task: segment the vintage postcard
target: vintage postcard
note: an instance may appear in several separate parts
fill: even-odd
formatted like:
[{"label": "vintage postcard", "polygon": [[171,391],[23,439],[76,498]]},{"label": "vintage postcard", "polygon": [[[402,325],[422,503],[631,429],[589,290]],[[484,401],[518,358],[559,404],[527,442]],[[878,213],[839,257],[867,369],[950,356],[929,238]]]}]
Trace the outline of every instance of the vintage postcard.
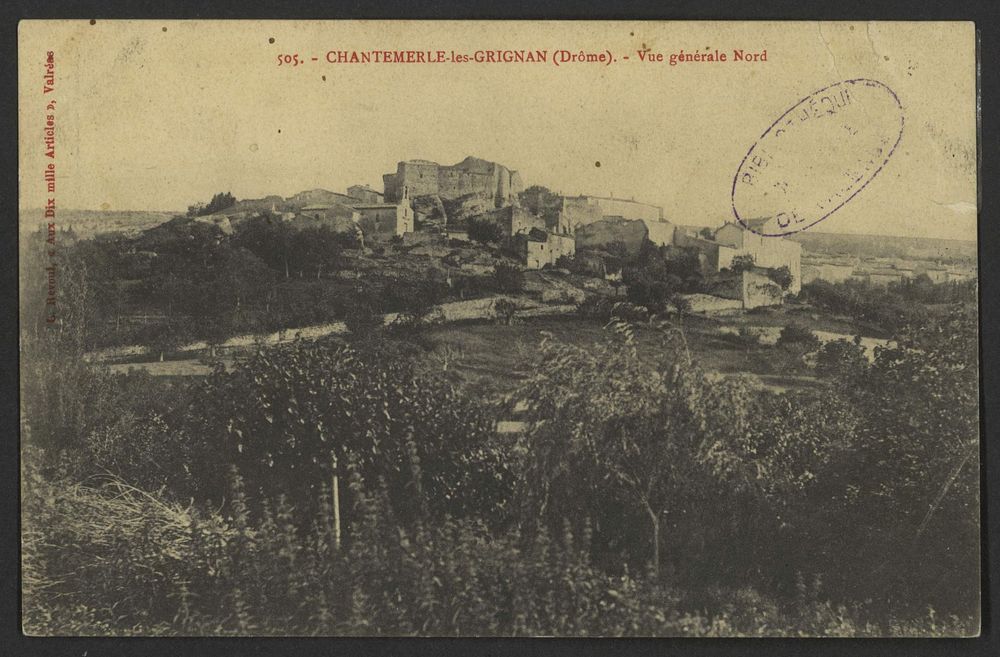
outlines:
[{"label": "vintage postcard", "polygon": [[19,24],[19,200],[23,631],[32,636],[623,636],[970,637],[981,633],[976,30],[972,23],[840,22],[31,21]]}]

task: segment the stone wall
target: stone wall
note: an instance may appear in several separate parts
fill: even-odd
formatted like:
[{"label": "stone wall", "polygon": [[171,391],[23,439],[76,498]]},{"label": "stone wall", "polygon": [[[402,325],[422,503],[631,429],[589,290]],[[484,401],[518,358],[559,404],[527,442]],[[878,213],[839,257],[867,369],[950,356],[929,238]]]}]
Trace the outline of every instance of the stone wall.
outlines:
[{"label": "stone wall", "polygon": [[383,194],[367,186],[359,185],[355,185],[347,188],[348,196],[366,204],[375,204],[383,202]]},{"label": "stone wall", "polygon": [[490,211],[479,217],[480,220],[486,220],[496,224],[502,228],[505,237],[510,237],[519,233],[527,232],[534,228],[543,230],[546,228],[543,220],[530,212],[518,206],[510,206]]},{"label": "stone wall", "polygon": [[608,217],[589,224],[577,226],[575,233],[577,249],[590,248],[604,248],[613,243],[619,241],[625,244],[627,252],[633,256],[637,255],[648,233],[645,223],[639,220],[630,220],[619,217]]},{"label": "stone wall", "polygon": [[658,246],[670,246],[674,244],[674,237],[676,230],[675,226],[669,222],[663,221],[654,221],[648,220],[643,222],[645,223],[648,233],[647,237],[650,241]]},{"label": "stone wall", "polygon": [[584,196],[563,197],[563,211],[569,218],[570,223],[574,226],[585,225],[609,216],[615,216],[633,220],[639,219],[654,222],[661,221],[663,217],[662,208],[655,206],[626,199],[619,199],[608,197]]},{"label": "stone wall", "polygon": [[355,208],[359,215],[359,224],[364,234],[366,241],[381,241],[413,232],[414,228],[414,216],[412,208],[407,204],[401,203],[394,205],[360,205]]},{"label": "stone wall", "polygon": [[384,174],[383,179],[386,201],[395,201],[400,197],[403,186],[409,186],[410,197],[436,195],[444,199],[451,199],[472,194],[491,199],[496,207],[512,204],[523,189],[523,184],[518,174],[497,163],[470,157],[452,166],[444,166],[429,161],[417,160],[398,162],[396,174]]},{"label": "stone wall", "polygon": [[541,269],[547,265],[555,266],[558,259],[563,256],[574,256],[576,244],[573,236],[547,233],[545,241],[538,241],[522,233],[517,235],[513,239],[513,248],[521,261],[528,269]]},{"label": "stone wall", "polygon": [[674,244],[679,247],[692,247],[698,249],[700,256],[699,260],[702,264],[702,272],[705,276],[717,273],[722,269],[730,267],[733,259],[738,253],[737,249],[714,241],[690,235],[682,231],[675,231]]},{"label": "stone wall", "polygon": [[780,286],[775,283],[762,273],[753,271],[743,271],[741,278],[741,292],[743,308],[747,310],[762,306],[782,305],[783,300],[783,292]]},{"label": "stone wall", "polygon": [[786,265],[792,273],[793,281],[789,291],[794,294],[800,291],[802,282],[801,259],[801,245],[788,239],[779,237],[764,237],[730,222],[717,230],[715,236],[717,242],[736,249],[740,255],[751,255],[756,266],[770,268],[778,268]]}]

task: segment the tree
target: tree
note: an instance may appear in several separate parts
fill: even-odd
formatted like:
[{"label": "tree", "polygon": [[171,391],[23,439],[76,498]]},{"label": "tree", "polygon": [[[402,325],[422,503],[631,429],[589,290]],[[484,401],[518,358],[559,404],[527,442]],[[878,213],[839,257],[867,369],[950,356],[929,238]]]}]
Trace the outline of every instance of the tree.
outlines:
[{"label": "tree", "polygon": [[546,187],[538,185],[532,185],[524,190],[519,196],[522,205],[529,211],[545,220],[547,225],[553,225],[557,222],[562,203],[562,197],[554,193]]},{"label": "tree", "polygon": [[711,229],[707,227],[702,227],[698,232],[699,236],[707,240],[714,240],[714,233]]},{"label": "tree", "polygon": [[805,327],[795,324],[790,324],[783,327],[776,342],[776,346],[803,353],[807,353],[819,347],[821,342],[812,331]]},{"label": "tree", "polygon": [[467,232],[468,236],[471,240],[485,244],[488,243],[498,244],[504,239],[504,233],[502,227],[498,224],[485,219],[480,220],[475,218],[469,218],[467,221]]},{"label": "tree", "polygon": [[499,261],[495,266],[492,276],[494,285],[496,290],[502,293],[517,293],[523,291],[525,283],[523,270],[518,266],[506,261]]},{"label": "tree", "polygon": [[[230,207],[236,203],[236,198],[230,192],[220,193],[214,195],[210,202],[202,207],[193,206],[197,208],[195,216],[205,216],[210,215]],[[192,210],[189,207],[189,212]]]},{"label": "tree", "polygon": [[[664,517],[684,509],[686,499],[719,499],[719,491],[753,486],[752,468],[743,464],[737,448],[749,422],[752,391],[741,379],[712,380],[691,364],[670,333],[664,334],[663,350],[670,355],[665,363],[649,363],[639,356],[632,326],[614,321],[606,341],[584,346],[563,343],[550,336],[542,343],[542,358],[532,378],[516,393],[514,402],[526,406],[530,425],[516,451],[522,458],[518,471],[522,499],[522,526],[590,516],[598,526],[619,527],[625,518],[645,519],[648,562],[657,577],[661,571]],[[606,534],[601,540],[615,540]]]},{"label": "tree", "polygon": [[824,344],[818,352],[816,368],[817,372],[840,381],[855,381],[865,377],[870,366],[864,350],[860,342],[860,335],[853,341],[841,340],[833,340]]},{"label": "tree", "polygon": [[290,277],[292,263],[294,255],[292,249],[294,234],[290,226],[275,218],[265,215],[251,219],[239,229],[235,237],[235,242],[251,251],[263,260],[268,266],[283,272],[286,279]]},{"label": "tree", "polygon": [[733,258],[729,268],[732,272],[737,273],[752,270],[755,266],[755,262],[752,255],[746,254],[748,255],[738,255]]},{"label": "tree", "polygon": [[779,285],[783,291],[787,291],[793,282],[793,276],[787,264],[782,266],[777,268],[769,268],[767,271],[767,275],[769,279]]},{"label": "tree", "polygon": [[431,323],[441,315],[437,305],[442,303],[446,296],[448,288],[446,283],[428,278],[424,278],[414,281],[396,280],[387,285],[384,293],[387,306],[391,309],[396,309],[399,313],[394,325],[397,329],[401,328],[413,330],[422,328]]},{"label": "tree", "polygon": [[[248,494],[258,500],[272,498],[283,492],[298,509],[316,510],[322,486],[330,481],[335,462],[341,467],[354,461],[366,484],[375,490],[384,479],[395,515],[406,524],[429,514],[440,519],[445,515],[500,519],[509,495],[509,478],[493,440],[493,419],[479,400],[462,397],[447,381],[416,370],[413,362],[384,342],[339,347],[301,342],[262,351],[228,372],[220,367],[209,377],[191,409],[181,418],[202,436],[216,436],[214,462],[203,465],[209,471],[223,463],[235,463],[246,482]],[[217,480],[219,496],[225,493],[225,482]],[[348,521],[352,504],[345,502],[344,507]]]},{"label": "tree", "polygon": [[508,326],[512,324],[516,313],[518,309],[516,304],[511,300],[504,298],[498,298],[493,305],[495,314],[499,322]]},{"label": "tree", "polygon": [[381,297],[370,288],[357,290],[351,297],[347,304],[345,312],[345,323],[350,334],[358,339],[364,339],[376,336],[380,333],[385,323],[381,301]]},{"label": "tree", "polygon": [[288,248],[291,253],[291,258],[300,274],[314,271],[318,281],[324,272],[340,267],[342,247],[340,239],[332,230],[326,227],[308,227],[291,234],[288,240]]},{"label": "tree", "polygon": [[[893,345],[877,349],[870,369],[848,371],[843,387],[864,420],[859,434],[857,461],[848,481],[859,492],[850,510],[868,515],[871,534],[851,538],[863,547],[853,547],[854,552],[873,556],[883,568],[873,586],[888,589],[894,599],[930,604],[966,615],[975,614],[980,601],[977,594],[979,541],[979,385],[977,309],[972,303],[954,306],[946,316],[897,331]],[[942,591],[940,581],[956,583]]]}]

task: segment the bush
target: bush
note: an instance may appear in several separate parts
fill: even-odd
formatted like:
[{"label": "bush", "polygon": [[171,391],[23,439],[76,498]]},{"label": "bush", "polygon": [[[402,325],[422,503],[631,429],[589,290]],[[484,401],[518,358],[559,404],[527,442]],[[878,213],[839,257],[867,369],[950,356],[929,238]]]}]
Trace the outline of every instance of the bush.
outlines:
[{"label": "bush", "polygon": [[525,283],[523,269],[516,265],[505,261],[500,261],[495,265],[492,277],[495,290],[502,293],[518,293],[524,290]]},{"label": "bush", "polygon": [[869,364],[859,338],[852,342],[843,339],[826,342],[820,349],[817,355],[816,371],[822,374],[852,380],[856,377],[864,376]]},{"label": "bush", "polygon": [[346,306],[344,321],[348,330],[354,337],[362,339],[377,335],[384,326],[385,321],[380,298],[370,290],[368,293],[360,292],[354,295]]},{"label": "bush", "polygon": [[485,244],[489,243],[498,244],[504,239],[504,235],[503,228],[498,224],[485,219],[481,220],[474,218],[467,219],[467,232],[468,236],[471,240]]},{"label": "bush", "polygon": [[610,314],[610,318],[633,323],[648,323],[650,316],[650,312],[646,307],[627,302],[617,302],[612,305]]},{"label": "bush", "polygon": [[577,313],[583,317],[603,321],[607,321],[611,316],[613,307],[617,303],[614,298],[601,295],[590,295],[577,305]]},{"label": "bush", "polygon": [[512,325],[516,312],[518,309],[516,303],[510,299],[500,298],[495,301],[493,305],[494,313],[497,321],[504,325]]},{"label": "bush", "polygon": [[783,291],[787,291],[793,282],[793,276],[788,266],[782,266],[777,268],[769,268],[767,271],[767,275],[769,279],[779,285]]},{"label": "bush", "polygon": [[733,258],[729,270],[735,273],[751,270],[755,267],[755,262],[752,255],[738,255]]},{"label": "bush", "polygon": [[790,324],[782,328],[777,341],[776,346],[803,353],[807,353],[816,349],[820,346],[820,341],[811,330],[799,325],[794,324]]}]

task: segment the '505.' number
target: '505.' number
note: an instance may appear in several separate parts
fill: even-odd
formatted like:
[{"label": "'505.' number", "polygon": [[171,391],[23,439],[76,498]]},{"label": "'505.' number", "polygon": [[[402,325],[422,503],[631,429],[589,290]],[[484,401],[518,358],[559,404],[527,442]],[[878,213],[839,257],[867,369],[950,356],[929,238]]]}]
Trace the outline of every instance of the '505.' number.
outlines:
[{"label": "'505.' number", "polygon": [[304,63],[304,60],[300,59],[298,54],[282,54],[277,56],[277,61],[279,66],[286,65],[297,66],[302,63]]}]

